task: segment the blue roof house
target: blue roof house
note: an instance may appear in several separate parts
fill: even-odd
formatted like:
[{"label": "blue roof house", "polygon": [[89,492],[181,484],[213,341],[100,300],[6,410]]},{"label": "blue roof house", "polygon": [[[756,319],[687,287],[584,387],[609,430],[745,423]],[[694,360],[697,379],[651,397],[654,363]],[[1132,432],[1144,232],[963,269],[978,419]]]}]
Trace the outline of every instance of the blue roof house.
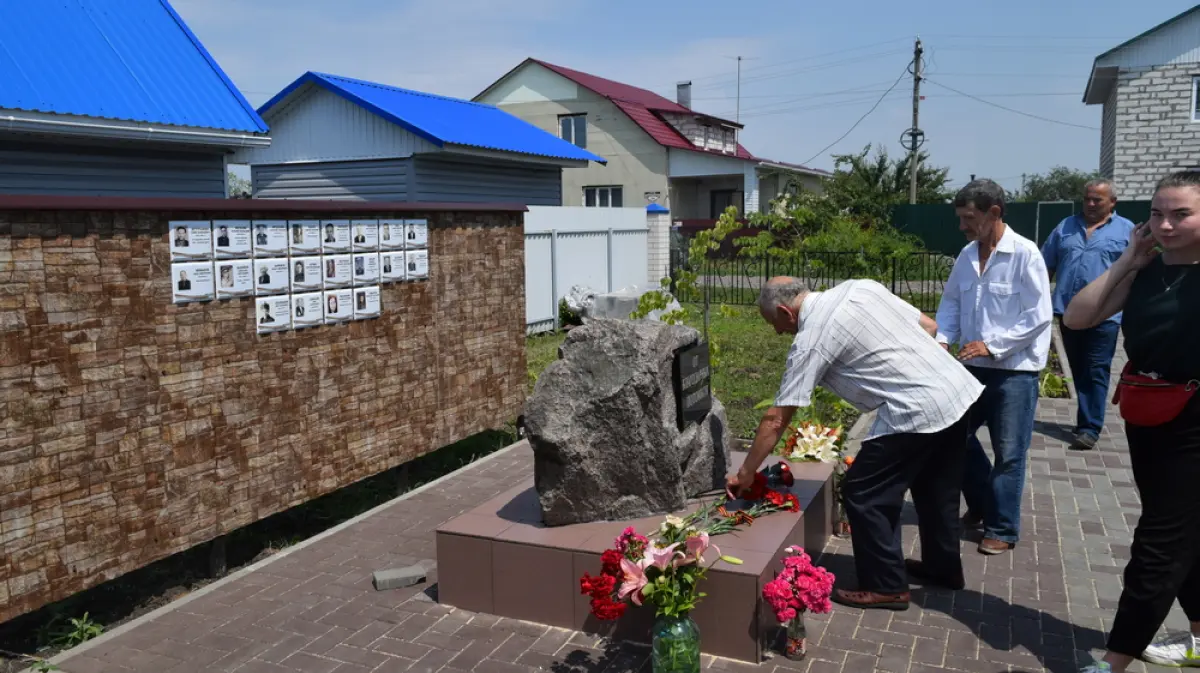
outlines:
[{"label": "blue roof house", "polygon": [[226,196],[226,160],[235,148],[269,146],[266,125],[166,0],[41,0],[33,2],[5,2],[0,5],[0,193],[112,196],[222,197]]},{"label": "blue roof house", "polygon": [[606,163],[604,159],[493,106],[333,75],[307,72],[257,110],[270,125],[272,141],[269,147],[248,147],[237,152],[233,160],[250,165],[253,198],[293,198],[465,203],[521,203],[527,205],[561,206],[562,168]]}]

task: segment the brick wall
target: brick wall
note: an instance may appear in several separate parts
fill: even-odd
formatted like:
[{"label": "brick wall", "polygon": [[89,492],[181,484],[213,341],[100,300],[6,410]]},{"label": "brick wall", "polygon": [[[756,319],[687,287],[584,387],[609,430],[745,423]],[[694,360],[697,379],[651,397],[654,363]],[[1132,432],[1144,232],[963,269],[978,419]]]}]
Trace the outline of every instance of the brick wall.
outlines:
[{"label": "brick wall", "polygon": [[1191,122],[1192,82],[1197,70],[1197,64],[1180,65],[1126,70],[1119,72],[1117,90],[1113,176],[1118,189],[1118,198],[1125,200],[1151,199],[1156,181],[1173,171],[1200,164],[1200,124]]},{"label": "brick wall", "polygon": [[523,250],[521,212],[359,211],[341,217],[423,217],[429,219],[430,280],[382,286],[382,318],[257,336],[253,298],[174,306],[169,279],[168,221],[173,219],[336,218],[336,213],[285,211],[210,212],[4,210],[0,203],[0,518],[0,621],[4,621],[516,417],[525,396]]}]

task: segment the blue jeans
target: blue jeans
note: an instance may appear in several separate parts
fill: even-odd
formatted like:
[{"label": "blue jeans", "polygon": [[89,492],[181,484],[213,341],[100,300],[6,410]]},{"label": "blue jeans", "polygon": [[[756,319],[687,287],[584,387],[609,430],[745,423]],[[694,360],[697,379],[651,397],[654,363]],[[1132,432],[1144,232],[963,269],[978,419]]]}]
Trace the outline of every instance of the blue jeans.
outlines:
[{"label": "blue jeans", "polygon": [[1078,402],[1076,432],[1098,438],[1103,425],[1108,399],[1112,361],[1114,356],[1120,325],[1115,322],[1109,321],[1088,330],[1072,330],[1064,326],[1060,326],[1065,353],[1073,376]]},{"label": "blue jeans", "polygon": [[[1019,537],[1021,504],[1025,479],[1027,453],[1031,441],[1038,393],[1038,372],[967,367],[969,371],[985,386],[984,392],[971,409],[967,462],[964,477],[963,492],[969,511],[982,517],[985,537],[1015,544]],[[976,436],[977,430],[987,424],[996,460],[994,466]]]}]

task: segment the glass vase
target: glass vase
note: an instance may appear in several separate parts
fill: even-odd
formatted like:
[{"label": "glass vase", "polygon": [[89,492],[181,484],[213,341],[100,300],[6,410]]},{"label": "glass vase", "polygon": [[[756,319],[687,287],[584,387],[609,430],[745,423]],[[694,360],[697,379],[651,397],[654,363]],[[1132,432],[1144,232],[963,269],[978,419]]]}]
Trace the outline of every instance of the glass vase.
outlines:
[{"label": "glass vase", "polygon": [[806,657],[807,649],[807,635],[803,612],[800,612],[785,625],[785,633],[784,654],[787,659],[799,661]]},{"label": "glass vase", "polygon": [[681,617],[658,617],[652,629],[652,670],[656,673],[698,673],[700,669],[700,634],[696,623],[688,616]]}]

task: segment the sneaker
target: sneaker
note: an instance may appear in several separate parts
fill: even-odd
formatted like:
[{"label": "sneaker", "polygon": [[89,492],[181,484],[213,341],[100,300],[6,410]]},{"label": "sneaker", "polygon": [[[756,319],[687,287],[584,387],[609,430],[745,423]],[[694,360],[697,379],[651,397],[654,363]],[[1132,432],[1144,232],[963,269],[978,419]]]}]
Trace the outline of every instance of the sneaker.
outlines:
[{"label": "sneaker", "polygon": [[1109,663],[1102,661],[1096,661],[1086,666],[1081,669],[1080,673],[1111,673],[1112,669]]},{"label": "sneaker", "polygon": [[1097,437],[1090,434],[1081,433],[1076,435],[1070,447],[1071,449],[1078,450],[1090,450],[1094,449],[1098,441]]},{"label": "sneaker", "polygon": [[1170,635],[1150,645],[1143,653],[1142,657],[1145,661],[1163,666],[1180,667],[1200,667],[1200,649],[1198,639],[1190,633],[1184,632]]}]

